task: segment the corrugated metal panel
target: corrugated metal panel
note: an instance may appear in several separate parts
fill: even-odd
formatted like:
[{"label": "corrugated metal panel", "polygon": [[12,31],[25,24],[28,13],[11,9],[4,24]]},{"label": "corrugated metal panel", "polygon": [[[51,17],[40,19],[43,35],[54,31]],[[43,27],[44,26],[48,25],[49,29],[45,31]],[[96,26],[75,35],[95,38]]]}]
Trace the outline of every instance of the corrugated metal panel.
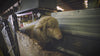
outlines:
[{"label": "corrugated metal panel", "polygon": [[62,31],[64,38],[61,44],[59,45],[62,47],[66,49],[67,50],[69,50],[80,53],[81,54],[84,56],[89,56],[97,54],[99,55],[100,48],[99,50],[100,44],[100,9],[88,9],[84,10],[80,10],[70,11],[62,12],[52,13],[52,16],[56,18],[57,18],[57,19],[59,23],[60,28]]},{"label": "corrugated metal panel", "polygon": [[52,16],[58,19],[60,26],[63,26],[60,28],[64,31],[69,32],[73,34],[77,34],[81,35],[88,36],[100,37],[100,21],[99,23],[100,17],[100,13],[99,9],[95,10],[91,10],[87,9],[89,10],[79,10],[73,11],[63,12],[53,13]]}]

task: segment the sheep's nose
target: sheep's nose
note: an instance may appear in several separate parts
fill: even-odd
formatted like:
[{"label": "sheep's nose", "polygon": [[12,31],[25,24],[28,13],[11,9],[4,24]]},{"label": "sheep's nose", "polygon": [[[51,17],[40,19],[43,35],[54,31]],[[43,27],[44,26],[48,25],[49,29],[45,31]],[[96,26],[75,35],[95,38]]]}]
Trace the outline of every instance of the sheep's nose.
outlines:
[{"label": "sheep's nose", "polygon": [[62,35],[58,35],[58,39],[57,37],[58,40],[62,39]]},{"label": "sheep's nose", "polygon": [[62,35],[59,35],[60,38],[62,38]]}]

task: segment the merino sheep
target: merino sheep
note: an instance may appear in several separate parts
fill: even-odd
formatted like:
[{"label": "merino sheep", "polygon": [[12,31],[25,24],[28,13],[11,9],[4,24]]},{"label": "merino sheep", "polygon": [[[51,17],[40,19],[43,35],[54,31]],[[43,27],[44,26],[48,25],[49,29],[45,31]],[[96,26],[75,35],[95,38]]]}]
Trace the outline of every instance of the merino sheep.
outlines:
[{"label": "merino sheep", "polygon": [[41,43],[44,47],[45,43],[51,42],[53,38],[59,40],[62,38],[62,35],[58,25],[58,23],[56,19],[50,16],[46,16],[41,18],[40,18],[36,24],[29,25],[28,27],[25,27],[20,30],[23,31],[24,29],[24,33],[28,35],[29,36],[31,37],[29,38],[34,38],[40,42],[40,45]]}]

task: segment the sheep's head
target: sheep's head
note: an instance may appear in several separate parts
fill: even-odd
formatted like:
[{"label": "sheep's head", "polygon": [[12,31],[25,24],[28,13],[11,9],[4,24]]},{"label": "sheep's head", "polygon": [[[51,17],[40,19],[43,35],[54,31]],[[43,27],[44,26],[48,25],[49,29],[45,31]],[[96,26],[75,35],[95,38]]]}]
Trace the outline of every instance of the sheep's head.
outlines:
[{"label": "sheep's head", "polygon": [[[62,35],[58,25],[58,23],[56,19],[50,16],[46,16],[41,18],[38,23],[35,25],[35,27],[38,30],[38,32],[42,32],[40,34],[42,34],[42,35],[45,34],[46,36],[48,36],[48,37],[52,37],[58,40],[62,38]],[[43,34],[42,33],[43,33]]]}]

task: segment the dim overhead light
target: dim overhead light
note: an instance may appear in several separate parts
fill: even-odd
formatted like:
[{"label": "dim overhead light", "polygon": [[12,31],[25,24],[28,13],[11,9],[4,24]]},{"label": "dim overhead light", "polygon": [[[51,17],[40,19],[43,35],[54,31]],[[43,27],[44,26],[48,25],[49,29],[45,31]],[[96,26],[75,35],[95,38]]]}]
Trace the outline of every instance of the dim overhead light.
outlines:
[{"label": "dim overhead light", "polygon": [[63,10],[65,9],[63,9],[59,6],[57,6],[57,10],[65,11]]},{"label": "dim overhead light", "polygon": [[88,0],[85,0],[84,3],[85,3],[85,7],[88,8]]}]

